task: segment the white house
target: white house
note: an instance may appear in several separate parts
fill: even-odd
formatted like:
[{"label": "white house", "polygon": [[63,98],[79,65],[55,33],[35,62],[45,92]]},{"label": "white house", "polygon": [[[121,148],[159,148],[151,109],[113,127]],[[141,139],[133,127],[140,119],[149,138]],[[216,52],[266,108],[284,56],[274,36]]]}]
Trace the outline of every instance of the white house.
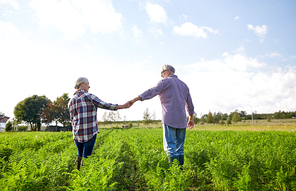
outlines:
[{"label": "white house", "polygon": [[5,127],[7,120],[8,122],[9,117],[3,116],[5,117],[0,118],[0,132],[4,132]]}]

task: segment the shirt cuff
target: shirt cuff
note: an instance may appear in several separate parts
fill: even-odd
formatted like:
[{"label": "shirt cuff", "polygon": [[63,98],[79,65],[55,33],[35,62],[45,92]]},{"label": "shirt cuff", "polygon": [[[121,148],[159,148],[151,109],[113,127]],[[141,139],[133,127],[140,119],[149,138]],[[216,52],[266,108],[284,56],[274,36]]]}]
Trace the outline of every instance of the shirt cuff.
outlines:
[{"label": "shirt cuff", "polygon": [[144,101],[144,97],[143,99],[142,95],[139,95],[140,99],[141,97],[140,101]]}]

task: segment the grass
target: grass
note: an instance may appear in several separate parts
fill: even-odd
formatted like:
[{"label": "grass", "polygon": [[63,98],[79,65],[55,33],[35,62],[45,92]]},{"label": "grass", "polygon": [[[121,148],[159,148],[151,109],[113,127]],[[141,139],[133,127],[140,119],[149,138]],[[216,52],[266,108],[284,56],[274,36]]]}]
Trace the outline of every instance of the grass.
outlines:
[{"label": "grass", "polygon": [[[263,120],[251,120],[244,120],[235,124],[230,124],[228,127],[227,125],[209,124],[206,123],[202,125],[198,124],[197,123],[193,129],[194,130],[236,130],[257,131],[288,131],[288,132],[292,131],[296,131],[296,119],[273,119],[269,122],[265,119]],[[99,127],[100,129],[105,128],[123,128],[121,127],[128,124],[121,123],[117,123],[119,124],[115,124],[101,125]],[[149,129],[158,128],[162,128],[162,122],[152,124],[148,124],[147,127]],[[137,123],[133,123],[133,128],[146,128],[146,124],[140,123],[137,127]]]}]

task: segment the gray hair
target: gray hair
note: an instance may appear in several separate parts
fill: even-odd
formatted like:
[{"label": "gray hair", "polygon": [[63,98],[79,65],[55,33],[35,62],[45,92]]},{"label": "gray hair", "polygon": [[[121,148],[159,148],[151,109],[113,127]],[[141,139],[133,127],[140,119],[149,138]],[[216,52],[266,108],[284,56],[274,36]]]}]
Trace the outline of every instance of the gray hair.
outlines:
[{"label": "gray hair", "polygon": [[79,77],[75,84],[74,88],[77,89],[79,89],[82,82],[84,83],[88,83],[88,79],[84,77],[80,77],[80,79]]},{"label": "gray hair", "polygon": [[169,65],[163,65],[162,68],[164,70],[170,70],[174,75],[175,71],[175,70],[173,66]]}]

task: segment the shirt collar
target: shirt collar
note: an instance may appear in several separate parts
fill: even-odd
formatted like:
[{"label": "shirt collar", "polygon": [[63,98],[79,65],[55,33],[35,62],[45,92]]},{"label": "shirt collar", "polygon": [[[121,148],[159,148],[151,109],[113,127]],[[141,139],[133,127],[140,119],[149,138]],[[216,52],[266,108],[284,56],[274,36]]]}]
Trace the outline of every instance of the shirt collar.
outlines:
[{"label": "shirt collar", "polygon": [[171,75],[168,77],[171,78],[169,77],[173,78],[178,78],[177,75],[173,75],[175,74]]},{"label": "shirt collar", "polygon": [[87,93],[85,90],[81,89],[77,90],[74,94],[74,95],[77,94]]}]

